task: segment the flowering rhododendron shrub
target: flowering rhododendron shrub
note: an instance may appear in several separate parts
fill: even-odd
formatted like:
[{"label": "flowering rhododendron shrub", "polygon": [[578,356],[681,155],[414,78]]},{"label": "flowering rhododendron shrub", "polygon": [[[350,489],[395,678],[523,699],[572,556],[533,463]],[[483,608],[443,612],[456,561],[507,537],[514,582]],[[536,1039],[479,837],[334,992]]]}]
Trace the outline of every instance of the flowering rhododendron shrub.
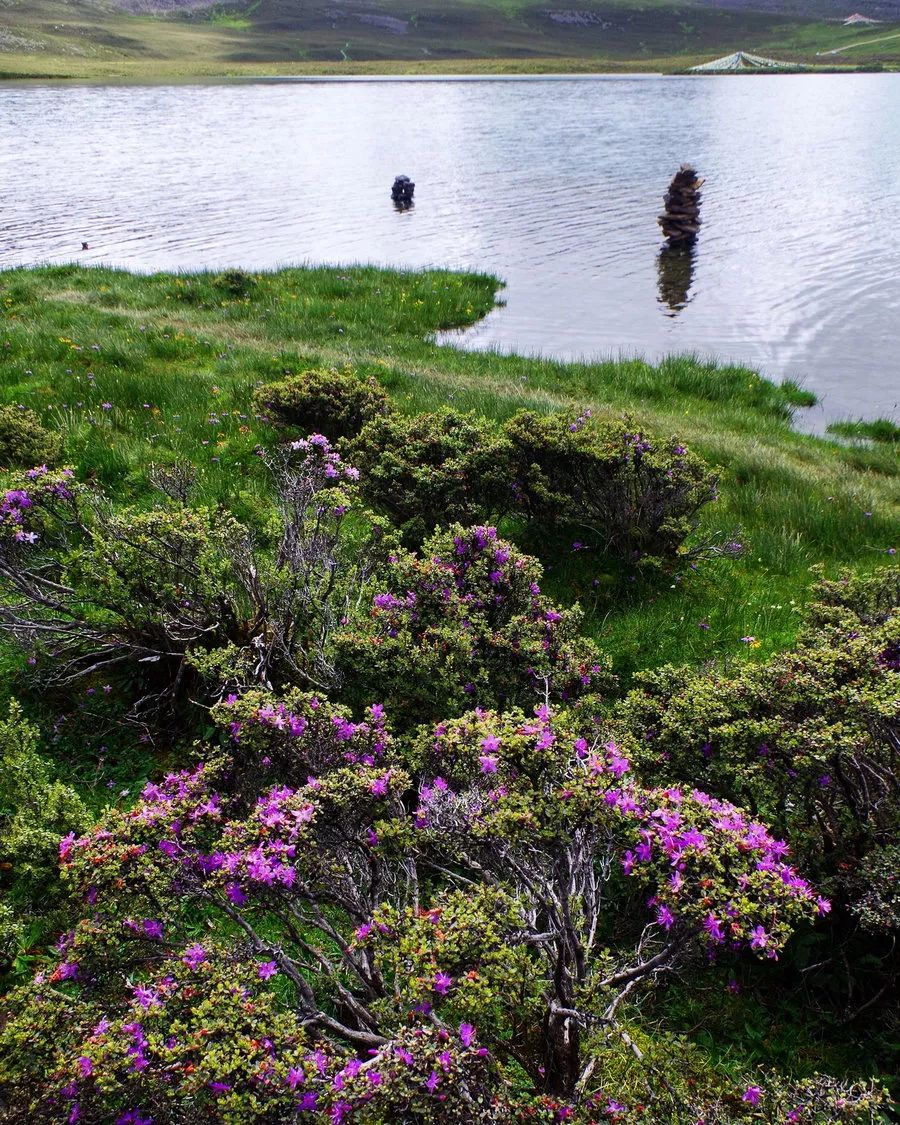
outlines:
[{"label": "flowering rhododendron shrub", "polygon": [[463,413],[445,408],[435,413],[410,416],[395,414],[373,419],[348,446],[348,456],[359,468],[364,499],[374,508],[385,513],[401,529],[405,542],[416,546],[437,529],[456,523],[480,523],[508,511],[512,505],[508,443],[495,424],[473,413]]},{"label": "flowering rhododendron shrub", "polygon": [[685,541],[697,526],[702,507],[716,498],[716,477],[699,458],[676,439],[662,440],[647,434],[627,420],[595,419],[590,413],[541,415],[524,411],[515,415],[503,429],[512,446],[513,485],[518,507],[541,527],[572,527],[587,531],[594,545],[629,561],[640,561],[645,565],[672,560],[684,550]]},{"label": "flowering rhododendron shrub", "polygon": [[419,557],[402,554],[383,572],[381,588],[372,595],[368,618],[358,618],[337,637],[338,659],[350,698],[360,701],[390,696],[392,715],[399,721],[420,722],[458,713],[474,707],[526,703],[546,694],[561,700],[607,691],[612,683],[607,661],[592,642],[578,633],[582,615],[577,606],[562,610],[540,591],[541,564],[499,537],[494,527],[456,527],[429,539]]},{"label": "flowering rhododendron shrub", "polygon": [[254,406],[258,412],[278,425],[295,430],[304,435],[315,432],[323,434],[331,441],[356,436],[366,423],[390,413],[392,408],[387,394],[373,378],[364,379],[348,366],[341,369],[308,369],[260,387],[254,392]]},{"label": "flowering rhododendron shrub", "polygon": [[0,1036],[0,1078],[36,1121],[184,1121],[307,1120],[384,1123],[540,1120],[604,1121],[629,1109],[608,1087],[600,1043],[617,1027],[619,1009],[635,992],[690,956],[777,958],[794,925],[812,922],[828,905],[791,866],[786,845],[739,808],[698,791],[647,788],[634,775],[629,759],[584,710],[540,705],[531,713],[476,710],[407,739],[391,737],[380,706],[358,722],[310,693],[278,698],[258,690],[224,700],[213,714],[230,750],[148,786],[134,808],[111,812],[92,832],[63,839],[59,857],[82,918],[61,940],[53,963],[7,1005],[9,1018]]},{"label": "flowering rhododendron shrub", "polygon": [[805,979],[826,989],[847,1018],[888,1001],[900,977],[897,944],[900,910],[896,856],[900,853],[900,582],[897,569],[886,569],[869,576],[820,584],[795,650],[732,670],[663,668],[638,675],[634,689],[616,709],[611,731],[632,749],[643,775],[664,783],[691,776],[703,788],[751,808],[789,838],[801,864],[835,902],[829,943],[840,946],[852,971],[834,971],[823,947],[819,974]]},{"label": "flowering rhododendron shrub", "polygon": [[872,849],[897,844],[900,834],[900,572],[888,569],[853,581],[822,583],[795,650],[780,654],[761,664],[746,664],[733,671],[664,668],[637,676],[637,685],[616,712],[619,734],[632,740],[643,773],[666,782],[689,776],[710,790],[746,805],[776,824],[788,836],[806,866],[842,898],[852,899],[855,877]]},{"label": "flowering rhododendron shrub", "polygon": [[65,686],[92,675],[141,674],[143,691],[135,705],[135,714],[150,722],[201,679],[212,693],[232,684],[299,682],[324,687],[335,680],[329,641],[376,563],[380,527],[373,522],[369,542],[349,544],[344,529],[358,473],[341,459],[321,434],[297,441],[271,461],[278,515],[273,522],[271,550],[258,545],[248,529],[223,511],[194,507],[173,498],[148,510],[111,511],[105,496],[73,480],[71,470],[31,469],[0,496],[0,627],[39,656],[38,671],[46,681]]},{"label": "flowering rhododendron shrub", "polygon": [[331,703],[314,694],[295,690],[279,697],[265,690],[249,690],[239,695],[231,694],[213,708],[211,715],[227,738],[230,752],[228,776],[230,788],[239,792],[253,792],[272,778],[291,785],[302,784],[309,777],[346,765],[374,766],[383,759],[392,742],[384,707],[378,703],[367,707],[363,721],[353,722],[348,709]]}]

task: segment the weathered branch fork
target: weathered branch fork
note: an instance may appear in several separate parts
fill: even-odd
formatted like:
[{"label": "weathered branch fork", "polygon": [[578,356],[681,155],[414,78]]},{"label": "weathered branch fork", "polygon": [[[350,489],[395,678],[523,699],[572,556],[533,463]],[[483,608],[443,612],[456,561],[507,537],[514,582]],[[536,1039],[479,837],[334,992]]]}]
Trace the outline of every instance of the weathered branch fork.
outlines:
[{"label": "weathered branch fork", "polygon": [[689,246],[695,241],[701,225],[699,213],[701,196],[700,189],[705,181],[699,177],[692,165],[684,164],[675,175],[664,198],[665,211],[659,217],[659,224],[667,241],[673,246]]}]

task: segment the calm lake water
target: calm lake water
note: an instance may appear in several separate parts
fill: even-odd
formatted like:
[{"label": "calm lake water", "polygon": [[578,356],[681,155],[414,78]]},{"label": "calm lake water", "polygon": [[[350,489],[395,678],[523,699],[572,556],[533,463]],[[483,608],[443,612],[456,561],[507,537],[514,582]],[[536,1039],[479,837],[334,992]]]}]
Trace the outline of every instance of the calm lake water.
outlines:
[{"label": "calm lake water", "polygon": [[[832,417],[894,415],[900,392],[900,74],[729,78],[620,77],[510,80],[292,81],[167,86],[0,85],[0,266],[65,260],[112,263],[140,270],[360,261],[405,266],[440,265],[498,272],[507,282],[506,305],[463,338],[467,346],[539,351],[561,358],[688,351],[746,362],[773,378],[797,378],[825,400],[800,423],[815,429]],[[656,220],[665,187],[681,161],[692,161],[704,176],[703,230],[693,257],[663,256]],[[398,214],[388,192],[396,173],[408,173],[417,183],[415,209]]]}]

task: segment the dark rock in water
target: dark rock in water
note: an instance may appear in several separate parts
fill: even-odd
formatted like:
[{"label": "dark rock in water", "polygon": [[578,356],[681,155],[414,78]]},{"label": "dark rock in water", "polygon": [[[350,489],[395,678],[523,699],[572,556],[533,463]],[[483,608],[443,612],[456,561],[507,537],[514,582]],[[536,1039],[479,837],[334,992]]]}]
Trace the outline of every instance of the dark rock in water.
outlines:
[{"label": "dark rock in water", "polygon": [[403,207],[407,207],[412,205],[415,188],[415,184],[408,176],[400,175],[395,178],[391,191],[391,196],[395,204]]},{"label": "dark rock in water", "polygon": [[701,196],[700,189],[704,182],[690,165],[682,165],[674,177],[664,198],[665,211],[659,218],[659,224],[670,245],[689,245],[694,242],[699,231],[701,222],[699,214]]}]

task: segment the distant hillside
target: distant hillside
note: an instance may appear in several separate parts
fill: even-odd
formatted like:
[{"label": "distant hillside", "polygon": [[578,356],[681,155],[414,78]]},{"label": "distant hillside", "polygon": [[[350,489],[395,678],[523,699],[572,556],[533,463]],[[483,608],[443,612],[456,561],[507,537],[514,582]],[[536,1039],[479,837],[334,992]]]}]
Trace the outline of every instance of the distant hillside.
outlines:
[{"label": "distant hillside", "polygon": [[900,0],[849,0],[691,0],[696,5],[719,10],[764,12],[818,19],[841,19],[856,13],[884,22],[900,22]]},{"label": "distant hillside", "polygon": [[[741,49],[799,62],[822,63],[822,53],[840,49],[831,64],[853,65],[900,62],[900,0],[713,0],[567,0],[486,0],[129,0],[0,0],[0,73],[112,74],[120,63],[124,73],[168,74],[221,73],[263,63],[290,69],[308,65],[464,62],[468,60],[545,60],[559,69],[583,59],[598,68],[617,67],[672,69]],[[877,15],[884,23],[845,28],[840,20],[855,10]]]}]

